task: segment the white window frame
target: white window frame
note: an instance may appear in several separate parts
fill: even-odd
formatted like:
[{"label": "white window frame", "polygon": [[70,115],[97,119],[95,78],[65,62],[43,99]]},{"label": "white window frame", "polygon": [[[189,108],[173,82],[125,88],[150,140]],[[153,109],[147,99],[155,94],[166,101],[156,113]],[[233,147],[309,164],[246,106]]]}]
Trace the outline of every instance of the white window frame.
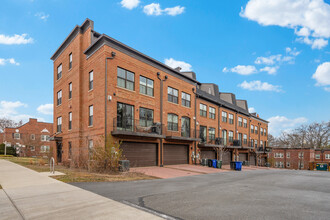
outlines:
[{"label": "white window frame", "polygon": [[15,139],[19,140],[21,135],[19,134],[21,133],[14,133],[14,139]]},{"label": "white window frame", "polygon": [[315,159],[320,159],[320,154],[315,154]]},{"label": "white window frame", "polygon": [[46,153],[50,152],[50,146],[44,145],[40,147],[40,153]]},{"label": "white window frame", "polygon": [[31,134],[30,137],[31,140],[35,140],[35,134]]},{"label": "white window frame", "polygon": [[44,142],[49,141],[49,135],[41,135],[41,141]]},{"label": "white window frame", "polygon": [[[214,119],[216,118],[216,109],[213,107],[209,106],[209,118]],[[214,118],[210,116],[213,115],[214,115]]]},{"label": "white window frame", "polygon": [[290,158],[290,152],[287,152],[286,154],[286,158]]},{"label": "white window frame", "polygon": [[330,154],[325,154],[325,159],[330,159]]},{"label": "white window frame", "polygon": [[243,118],[243,127],[246,128],[247,128],[247,119]]}]

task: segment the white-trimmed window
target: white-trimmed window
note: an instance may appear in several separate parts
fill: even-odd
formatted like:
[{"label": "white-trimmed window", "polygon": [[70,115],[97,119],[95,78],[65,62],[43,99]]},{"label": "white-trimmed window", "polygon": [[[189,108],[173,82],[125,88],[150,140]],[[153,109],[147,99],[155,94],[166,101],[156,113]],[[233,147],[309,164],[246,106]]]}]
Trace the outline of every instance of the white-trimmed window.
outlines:
[{"label": "white-trimmed window", "polygon": [[200,116],[205,117],[207,116],[207,106],[203,104],[200,104]]},{"label": "white-trimmed window", "polygon": [[255,126],[255,134],[258,134],[258,128],[259,127]]},{"label": "white-trimmed window", "polygon": [[57,80],[59,80],[62,76],[62,64],[60,64],[57,68]]},{"label": "white-trimmed window", "polygon": [[167,121],[168,130],[171,131],[178,131],[178,115],[174,114],[170,114],[172,113],[168,114]]},{"label": "white-trimmed window", "polygon": [[299,158],[304,158],[304,152],[299,152]]},{"label": "white-trimmed window", "polygon": [[279,164],[276,160],[275,165],[275,167],[279,167]]},{"label": "white-trimmed window", "polygon": [[209,107],[209,118],[214,119],[215,119],[215,108],[211,107]]},{"label": "white-trimmed window", "polygon": [[260,128],[260,131],[262,137],[263,135],[263,128]]},{"label": "white-trimmed window", "polygon": [[182,101],[181,99],[182,103],[182,106],[189,107],[191,107],[191,98],[190,94],[184,93],[186,92],[182,92]]},{"label": "white-trimmed window", "polygon": [[238,117],[238,126],[241,127],[243,126],[242,118],[240,117]]},{"label": "white-trimmed window", "polygon": [[245,134],[243,134],[243,143],[246,144],[247,144],[247,135]]},{"label": "white-trimmed window", "polygon": [[330,154],[325,154],[325,159],[330,159]]},{"label": "white-trimmed window", "polygon": [[72,128],[72,112],[69,112],[68,119],[69,117],[68,128],[70,131]]},{"label": "white-trimmed window", "polygon": [[178,90],[171,87],[168,87],[168,101],[173,103],[178,104]]},{"label": "white-trimmed window", "polygon": [[89,90],[92,90],[93,88],[93,71],[89,72]]},{"label": "white-trimmed window", "polygon": [[72,97],[72,82],[70,82],[69,85],[69,99],[73,98]]},{"label": "white-trimmed window", "polygon": [[286,162],[286,167],[290,167],[290,162]]},{"label": "white-trimmed window", "polygon": [[62,132],[62,128],[61,130],[62,126],[62,117],[58,117],[57,120],[57,132]]},{"label": "white-trimmed window", "polygon": [[287,152],[286,154],[286,158],[290,158],[290,152]]},{"label": "white-trimmed window", "polygon": [[227,122],[227,112],[222,111],[222,122]]},{"label": "white-trimmed window", "polygon": [[61,105],[62,101],[62,90],[61,90],[57,92],[57,106]]},{"label": "white-trimmed window", "polygon": [[72,53],[70,53],[69,56],[69,69],[73,68],[72,67]]},{"label": "white-trimmed window", "polygon": [[283,161],[282,163],[280,160],[279,165],[280,168],[284,168],[284,166]]},{"label": "white-trimmed window", "polygon": [[40,152],[43,153],[45,153],[50,151],[50,146],[41,146],[40,148]]},{"label": "white-trimmed window", "polygon": [[254,131],[254,127],[255,126],[251,125],[251,132],[253,135]]},{"label": "white-trimmed window", "polygon": [[243,119],[243,124],[244,128],[247,128],[247,119]]},{"label": "white-trimmed window", "polygon": [[91,126],[93,125],[93,105],[92,105],[90,106],[89,107],[89,120],[88,125]]},{"label": "white-trimmed window", "polygon": [[35,140],[35,134],[31,134],[30,137],[31,140]]},{"label": "white-trimmed window", "polygon": [[30,151],[35,151],[35,146],[30,146],[29,149],[30,147]]},{"label": "white-trimmed window", "polygon": [[154,81],[150,79],[143,76],[140,76],[140,93],[143,94],[151,96],[154,96]]},{"label": "white-trimmed window", "polygon": [[232,141],[233,143],[233,131],[229,131],[228,135],[229,139],[230,144]]},{"label": "white-trimmed window", "polygon": [[49,141],[50,136],[48,135],[41,135],[41,141]]},{"label": "white-trimmed window", "polygon": [[234,122],[234,118],[233,114],[229,114],[229,124],[233,124]]},{"label": "white-trimmed window", "polygon": [[315,159],[320,159],[320,154],[315,154]]},{"label": "white-trimmed window", "polygon": [[267,131],[268,130],[264,129],[264,136],[267,136]]},{"label": "white-trimmed window", "polygon": [[14,133],[14,139],[20,139],[20,133]]}]

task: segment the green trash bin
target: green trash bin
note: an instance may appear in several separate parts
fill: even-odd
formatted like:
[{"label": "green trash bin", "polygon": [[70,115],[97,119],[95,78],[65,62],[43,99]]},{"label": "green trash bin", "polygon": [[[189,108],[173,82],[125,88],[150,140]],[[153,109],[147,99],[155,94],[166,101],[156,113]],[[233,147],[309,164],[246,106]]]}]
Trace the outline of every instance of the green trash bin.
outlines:
[{"label": "green trash bin", "polygon": [[327,167],[328,169],[327,164],[317,163],[316,168],[316,170],[321,171],[327,171]]},{"label": "green trash bin", "polygon": [[221,169],[222,165],[222,161],[221,160],[217,160],[217,168]]}]

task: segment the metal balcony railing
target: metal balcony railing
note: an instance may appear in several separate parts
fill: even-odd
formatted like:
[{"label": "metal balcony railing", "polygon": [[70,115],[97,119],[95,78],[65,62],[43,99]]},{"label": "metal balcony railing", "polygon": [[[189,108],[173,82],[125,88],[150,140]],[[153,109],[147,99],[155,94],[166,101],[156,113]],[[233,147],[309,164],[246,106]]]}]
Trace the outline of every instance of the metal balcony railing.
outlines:
[{"label": "metal balcony railing", "polygon": [[228,144],[230,146],[237,146],[235,147],[239,146],[243,146],[241,144],[241,141],[237,139],[229,139]]},{"label": "metal balcony railing", "polygon": [[[165,135],[168,137],[175,137],[190,138],[194,138],[195,136],[195,129],[190,128],[185,126],[183,127],[175,125],[165,126]],[[198,135],[198,132],[197,133]]]},{"label": "metal balcony railing", "polygon": [[224,142],[223,138],[218,137],[212,138],[203,136],[205,135],[201,135],[199,136],[200,140],[200,144],[204,144],[217,145],[224,145]]},{"label": "metal balcony railing", "polygon": [[116,117],[113,121],[113,131],[121,131],[145,133],[161,135],[161,132],[164,127],[161,123],[144,120],[140,120],[128,118],[120,118]]}]

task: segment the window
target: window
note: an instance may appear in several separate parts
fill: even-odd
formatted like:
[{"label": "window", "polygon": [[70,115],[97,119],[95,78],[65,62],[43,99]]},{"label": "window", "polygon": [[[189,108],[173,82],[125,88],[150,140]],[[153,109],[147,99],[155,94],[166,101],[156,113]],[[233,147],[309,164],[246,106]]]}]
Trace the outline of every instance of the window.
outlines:
[{"label": "window", "polygon": [[35,147],[34,146],[30,146],[30,151],[35,151]]},{"label": "window", "polygon": [[49,141],[50,137],[49,135],[41,135],[41,141]]},{"label": "window", "polygon": [[30,137],[31,140],[35,140],[35,134],[31,134]]},{"label": "window", "polygon": [[260,131],[262,137],[263,135],[263,128],[260,128]]},{"label": "window", "polygon": [[62,76],[62,64],[60,64],[57,68],[57,80],[59,80]]},{"label": "window", "polygon": [[315,159],[320,159],[320,154],[315,154]]},{"label": "window", "polygon": [[288,153],[290,152],[286,153],[286,158],[290,158],[290,153]]},{"label": "window", "polygon": [[227,122],[227,112],[222,111],[222,122]]},{"label": "window", "polygon": [[247,128],[247,119],[243,119],[243,124],[244,128]]},{"label": "window", "polygon": [[215,119],[215,108],[211,107],[209,107],[209,118],[214,119]]},{"label": "window", "polygon": [[200,116],[205,117],[207,116],[207,106],[203,104],[200,104]]},{"label": "window", "polygon": [[284,157],[284,153],[280,153],[280,158],[283,158]]},{"label": "window", "polygon": [[93,88],[93,71],[89,72],[89,90],[92,90]]},{"label": "window", "polygon": [[209,128],[209,140],[215,140],[215,128]]},{"label": "window", "polygon": [[182,106],[191,107],[191,96],[188,94],[184,92],[182,92]]},{"label": "window", "polygon": [[68,142],[68,159],[72,159],[72,142]]},{"label": "window", "polygon": [[264,136],[267,136],[266,129],[264,129]]},{"label": "window", "polygon": [[250,144],[253,149],[254,146],[254,141],[255,140],[251,139]]},{"label": "window", "polygon": [[57,132],[62,132],[62,128],[61,130],[62,126],[62,117],[58,117],[57,120]]},{"label": "window", "polygon": [[330,159],[330,154],[325,154],[325,159]]},{"label": "window", "polygon": [[145,127],[147,127],[152,126],[153,122],[153,110],[140,107],[139,116],[139,120],[140,118],[139,122],[140,126]]},{"label": "window", "polygon": [[258,134],[258,129],[256,125],[255,128],[255,134]]},{"label": "window", "polygon": [[72,67],[72,53],[70,53],[69,56],[69,69],[73,68]]},{"label": "window", "polygon": [[243,126],[242,118],[240,117],[238,117],[238,126],[241,127]]},{"label": "window", "polygon": [[234,123],[234,119],[232,118],[234,118],[233,115],[234,114],[229,114],[229,124],[233,124]]},{"label": "window", "polygon": [[257,140],[254,141],[255,145],[256,150],[258,146],[258,144]]},{"label": "window", "polygon": [[205,143],[207,139],[207,127],[205,126],[200,126],[200,138],[202,143]]},{"label": "window", "polygon": [[62,101],[62,90],[61,90],[57,92],[57,106],[61,105]]},{"label": "window", "polygon": [[133,131],[134,121],[134,106],[122,103],[117,103],[117,128],[118,130],[122,130]]},{"label": "window", "polygon": [[88,125],[91,126],[93,125],[93,105],[92,105],[90,106],[89,107],[89,121]]},{"label": "window", "polygon": [[227,131],[226,130],[222,130],[222,136],[224,144],[225,145],[227,145]]},{"label": "window", "polygon": [[181,136],[184,137],[190,137],[190,118],[186,117],[182,117],[181,120]]},{"label": "window", "polygon": [[20,133],[14,133],[13,136],[14,139],[20,139]]},{"label": "window", "polygon": [[299,156],[298,154],[299,158],[303,158],[304,157],[304,153],[303,152],[299,152]]},{"label": "window", "polygon": [[40,149],[41,154],[42,153],[46,153],[50,151],[50,146],[41,146]]},{"label": "window", "polygon": [[251,125],[251,132],[253,135],[254,131],[254,127],[255,126]]},{"label": "window", "polygon": [[242,133],[239,133],[238,135],[238,139],[240,143],[241,146],[242,142]]},{"label": "window", "polygon": [[232,144],[233,140],[233,131],[229,131],[229,135],[228,133],[229,138],[229,142],[231,142]]},{"label": "window", "polygon": [[91,158],[93,151],[93,140],[89,140],[88,143],[89,157],[90,158]]},{"label": "window", "polygon": [[171,102],[178,104],[178,90],[170,87],[168,87],[168,101]]},{"label": "window", "polygon": [[280,166],[277,164],[279,164],[276,160],[275,164],[275,168],[276,167]]},{"label": "window", "polygon": [[72,112],[69,112],[68,119],[69,117],[68,128],[70,131],[72,128]]},{"label": "window", "polygon": [[284,168],[284,166],[283,162],[279,162],[279,166],[280,168]]},{"label": "window", "polygon": [[72,83],[69,83],[69,99],[73,98],[72,97]]},{"label": "window", "polygon": [[286,167],[290,167],[290,162],[287,162],[286,165]]},{"label": "window", "polygon": [[260,147],[263,147],[263,141],[260,141]]},{"label": "window", "polygon": [[247,144],[247,135],[245,133],[243,136],[243,143],[246,144]]},{"label": "window", "polygon": [[298,164],[299,169],[303,169],[304,168],[304,164],[303,161],[299,161]]},{"label": "window", "polygon": [[154,81],[145,77],[141,76],[140,77],[140,93],[143,94],[151,96],[154,96]]},{"label": "window", "polygon": [[120,87],[128,89],[134,91],[135,75],[134,73],[124,69],[118,67],[117,70],[117,85]]},{"label": "window", "polygon": [[178,131],[178,116],[174,114],[168,114],[167,120],[168,122],[168,130],[173,131]]}]

